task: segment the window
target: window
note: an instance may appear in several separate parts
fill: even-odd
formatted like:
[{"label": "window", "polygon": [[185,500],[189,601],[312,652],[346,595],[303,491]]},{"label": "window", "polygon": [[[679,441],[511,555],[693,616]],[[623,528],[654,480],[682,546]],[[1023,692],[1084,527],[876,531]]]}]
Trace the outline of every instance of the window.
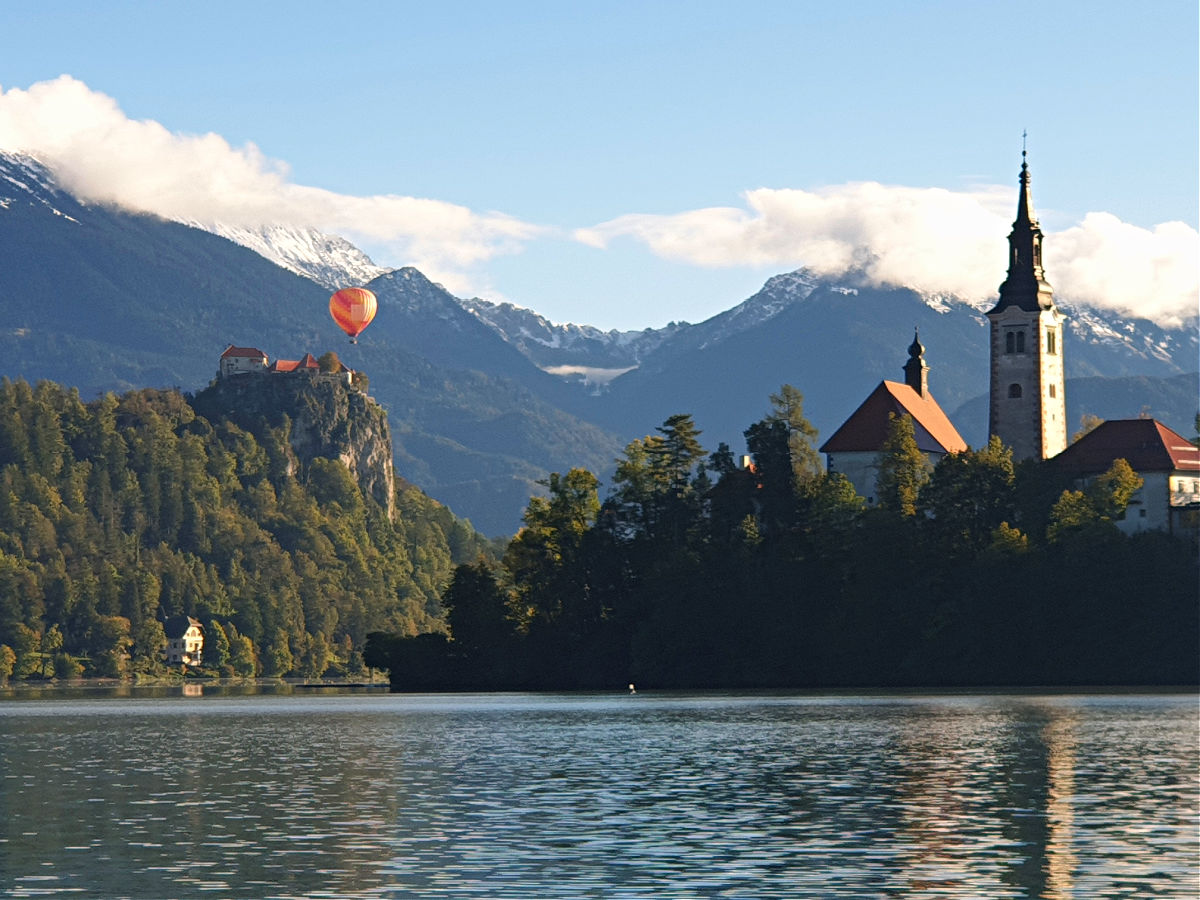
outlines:
[{"label": "window", "polygon": [[1016,334],[1016,353],[1021,354],[1025,353],[1025,333],[1019,330]]},{"label": "window", "polygon": [[1008,389],[1008,397],[1014,399],[1018,399],[1022,397],[1022,390],[1021,385],[1017,383],[1012,383]]},{"label": "window", "polygon": [[1049,387],[1049,398],[1056,398],[1056,385],[1052,384]]},{"label": "window", "polygon": [[1011,354],[1015,352],[1015,333],[1010,331],[1005,334],[1005,354]]},{"label": "window", "polygon": [[1056,355],[1056,334],[1053,330],[1046,333],[1046,349],[1048,355]]}]

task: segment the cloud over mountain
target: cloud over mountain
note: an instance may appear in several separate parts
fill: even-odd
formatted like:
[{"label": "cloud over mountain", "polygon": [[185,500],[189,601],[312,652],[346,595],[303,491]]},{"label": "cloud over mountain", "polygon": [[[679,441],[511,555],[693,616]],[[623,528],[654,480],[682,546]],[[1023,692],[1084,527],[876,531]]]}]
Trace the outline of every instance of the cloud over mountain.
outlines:
[{"label": "cloud over mountain", "polygon": [[[577,240],[600,248],[623,236],[639,240],[663,258],[704,266],[776,265],[792,268],[802,265],[821,276],[838,276],[853,269],[874,286],[899,285],[923,291],[952,293],[980,302],[994,296],[1005,275],[1006,260],[1001,237],[1008,235],[1016,206],[1016,187],[997,186],[962,192],[864,182],[830,186],[814,191],[764,188],[745,192],[745,208],[716,207],[666,215],[625,215],[575,233]],[[1197,315],[1200,235],[1184,222],[1167,222],[1150,230],[1126,223],[1107,213],[1089,213],[1080,224],[1047,236],[1044,245],[1046,272],[1060,298],[1174,324]]]},{"label": "cloud over mountain", "polygon": [[265,157],[253,143],[235,148],[218,134],[190,135],[173,133],[157,122],[130,120],[114,100],[68,75],[24,89],[0,90],[0,148],[27,152],[52,165],[63,185],[84,200],[113,204],[178,220],[248,226],[275,224],[302,225],[390,247],[398,258],[450,283],[462,280],[462,272],[499,254],[514,252],[540,232],[539,227],[499,213],[478,213],[465,207],[432,199],[393,195],[351,196],[289,182],[287,164]]},{"label": "cloud over mountain", "polygon": [[[156,121],[130,119],[113,99],[68,75],[23,89],[0,90],[0,149],[28,152],[52,166],[62,184],[81,197],[188,222],[254,227],[273,224],[312,227],[382,251],[389,264],[412,264],[459,295],[482,290],[489,281],[486,263],[538,240],[561,239],[561,232],[497,212],[481,212],[435,199],[396,195],[352,196],[291,182],[286,164],[267,157],[252,143],[236,148],[218,134],[189,135],[172,132]],[[601,249],[624,237],[639,241],[662,257],[698,267],[806,267],[823,277],[858,272],[872,285],[900,285],[931,293],[953,293],[981,303],[994,296],[1006,270],[1003,243],[1015,212],[1016,184],[961,191],[855,182],[811,190],[762,188],[745,192],[743,206],[696,209],[668,215],[626,215],[573,232],[577,241]],[[1066,230],[1046,235],[1046,272],[1060,298],[1174,324],[1193,318],[1197,313],[1200,234],[1185,222],[1168,222],[1146,230],[1107,213],[1094,211]]]}]

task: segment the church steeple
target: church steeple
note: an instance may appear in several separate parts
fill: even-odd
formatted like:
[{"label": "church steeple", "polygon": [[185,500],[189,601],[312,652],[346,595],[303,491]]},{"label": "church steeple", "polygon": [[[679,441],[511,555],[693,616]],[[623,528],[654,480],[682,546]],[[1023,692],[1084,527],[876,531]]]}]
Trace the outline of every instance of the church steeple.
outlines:
[{"label": "church steeple", "polygon": [[929,367],[923,359],[924,348],[919,339],[919,331],[914,328],[914,340],[908,349],[909,359],[904,366],[905,383],[915,391],[919,396],[924,397],[928,396],[928,375]]},{"label": "church steeple", "polygon": [[1017,215],[1009,237],[1009,265],[1006,279],[999,289],[999,301],[992,312],[998,312],[1009,306],[1014,305],[1028,312],[1054,309],[1054,303],[1051,286],[1045,279],[1042,263],[1042,232],[1033,210],[1030,175],[1025,152],[1023,148]]},{"label": "church steeple", "polygon": [[1065,381],[1062,351],[1064,316],[1054,303],[1051,286],[1046,282],[1042,264],[1042,233],[1033,210],[1029,170],[1023,148],[1017,216],[1008,239],[1009,263],[1007,278],[1000,287],[998,303],[986,314],[990,324],[990,370],[989,432],[1012,448],[1014,459],[1044,459],[1055,455],[1066,448]]}]

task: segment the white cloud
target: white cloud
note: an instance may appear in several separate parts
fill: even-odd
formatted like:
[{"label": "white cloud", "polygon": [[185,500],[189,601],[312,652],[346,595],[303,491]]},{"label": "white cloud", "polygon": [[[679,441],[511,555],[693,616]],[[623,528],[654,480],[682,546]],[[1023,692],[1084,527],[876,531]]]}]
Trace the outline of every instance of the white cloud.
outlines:
[{"label": "white cloud", "polygon": [[[832,186],[818,190],[760,189],[745,193],[745,208],[707,208],[670,215],[626,215],[574,233],[578,241],[600,248],[623,236],[642,241],[658,256],[690,264],[717,267],[776,265],[782,267],[805,266],[820,275],[839,276],[856,269],[872,284],[900,284],[924,291],[953,293],[978,302],[994,296],[1006,273],[1006,238],[1016,211],[1016,187],[993,187],[966,192],[883,185],[869,182]],[[1108,213],[1090,213],[1076,226],[1045,236],[1046,273],[1060,298],[1174,324],[1197,315],[1200,234],[1180,221],[1166,223],[1149,230],[1125,223]]]},{"label": "white cloud", "polygon": [[[489,286],[484,263],[555,232],[504,214],[484,213],[437,200],[393,195],[349,196],[290,182],[286,164],[266,157],[252,144],[234,148],[222,136],[174,134],[158,122],[130,120],[113,99],[66,75],[25,89],[0,90],[0,148],[26,151],[52,165],[65,186],[87,200],[108,202],[178,220],[244,226],[275,224],[306,226],[341,235],[396,264],[411,264],[463,296]],[[600,249],[625,236],[642,242],[660,256],[695,266],[807,268],[836,277],[857,269],[871,282],[907,285],[923,291],[954,293],[982,303],[994,295],[1005,274],[1005,240],[1015,211],[1016,185],[961,191],[910,188],[863,181],[813,191],[763,188],[746,192],[743,206],[700,209],[669,215],[626,215],[574,233],[575,239]],[[1107,213],[1090,213],[1079,224],[1045,238],[1047,275],[1060,298],[1174,323],[1197,315],[1200,235],[1186,223],[1168,222],[1149,230],[1126,223]]]},{"label": "white cloud", "polygon": [[108,203],[183,221],[251,226],[277,223],[308,226],[388,248],[396,258],[448,283],[465,283],[464,271],[497,255],[515,252],[542,231],[536,226],[499,213],[478,213],[461,206],[430,199],[391,195],[356,197],[290,183],[286,164],[266,158],[252,143],[236,149],[218,134],[180,135],[153,121],[136,121],[127,117],[114,100],[67,75],[23,89],[0,90],[0,148],[25,151],[51,165],[64,186],[85,200]]}]

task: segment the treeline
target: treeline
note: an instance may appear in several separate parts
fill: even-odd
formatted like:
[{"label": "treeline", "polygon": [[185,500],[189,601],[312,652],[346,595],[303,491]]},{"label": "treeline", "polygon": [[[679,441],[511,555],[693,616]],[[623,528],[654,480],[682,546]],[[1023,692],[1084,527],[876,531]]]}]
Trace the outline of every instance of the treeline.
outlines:
[{"label": "treeline", "polygon": [[205,670],[217,676],[356,674],[361,668],[366,635],[375,629],[410,635],[441,627],[440,596],[456,564],[487,552],[489,546],[465,524],[407,483],[398,485],[394,520],[361,489],[341,461],[320,458],[301,465],[289,445],[290,420],[272,426],[264,419],[251,428],[201,417],[179,391],[142,390],[83,403],[77,392],[49,382],[0,381],[0,679],[87,675],[118,677],[163,671],[164,618],[182,613],[197,618],[206,629]]},{"label": "treeline", "polygon": [[450,633],[370,635],[367,662],[389,671],[395,689],[619,689],[629,682],[645,687],[720,688],[880,685],[1195,684],[1198,677],[1197,546],[1158,531],[1127,538],[1114,525],[1142,481],[1123,460],[1080,492],[1047,462],[1013,463],[1010,451],[995,440],[984,449],[947,456],[931,470],[917,448],[910,418],[895,419],[879,465],[878,506],[868,509],[843,476],[823,473],[799,392],[787,385],[772,399],[771,413],[745,431],[753,466],[740,467],[727,445],[708,453],[690,416],[672,416],[653,434],[627,445],[602,503],[595,474],[579,469],[549,476],[546,497],[533,498],[499,565],[483,559],[459,566],[442,600]]}]

